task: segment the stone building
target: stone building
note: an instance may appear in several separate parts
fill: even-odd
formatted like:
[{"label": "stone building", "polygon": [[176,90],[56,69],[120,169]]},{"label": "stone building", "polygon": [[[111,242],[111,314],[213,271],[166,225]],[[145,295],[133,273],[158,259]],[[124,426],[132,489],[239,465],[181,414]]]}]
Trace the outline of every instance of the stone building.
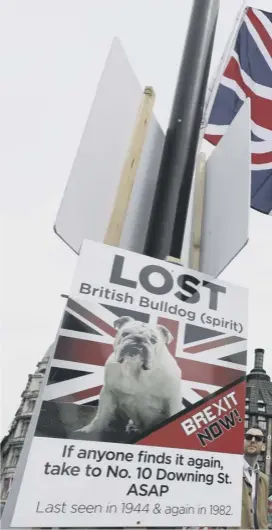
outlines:
[{"label": "stone building", "polygon": [[253,424],[258,424],[265,433],[266,439],[266,450],[260,462],[260,466],[265,473],[270,476],[270,488],[272,489],[272,423],[272,383],[271,379],[264,369],[263,367],[264,353],[264,349],[256,349],[254,367],[248,375],[247,380],[246,411],[245,428]]},{"label": "stone building", "polygon": [[27,384],[21,396],[21,404],[15,415],[8,433],[3,439],[1,443],[1,510],[2,510],[10,490],[16,467],[18,462],[35,404],[43,377],[45,372],[49,357],[49,349],[48,351],[40,363],[38,363],[35,373],[28,376]]}]

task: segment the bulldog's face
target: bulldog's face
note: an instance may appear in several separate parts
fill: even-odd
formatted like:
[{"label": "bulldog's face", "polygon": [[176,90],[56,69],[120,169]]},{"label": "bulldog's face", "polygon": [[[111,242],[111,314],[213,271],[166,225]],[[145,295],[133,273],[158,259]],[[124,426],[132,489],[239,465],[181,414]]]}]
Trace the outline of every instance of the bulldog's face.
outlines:
[{"label": "bulldog's face", "polygon": [[153,328],[147,324],[135,320],[130,317],[121,317],[113,324],[118,330],[115,340],[114,349],[117,358],[117,362],[122,363],[125,361],[131,365],[146,370],[151,369],[153,360],[156,355],[160,355],[167,344],[171,342],[173,338],[168,329],[159,325]]}]

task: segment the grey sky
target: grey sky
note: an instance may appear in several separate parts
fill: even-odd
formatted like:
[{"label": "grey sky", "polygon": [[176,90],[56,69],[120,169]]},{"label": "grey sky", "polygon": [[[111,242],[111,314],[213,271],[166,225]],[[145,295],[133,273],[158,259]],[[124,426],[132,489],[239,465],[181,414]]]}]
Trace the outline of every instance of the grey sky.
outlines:
[{"label": "grey sky", "polygon": [[[1,112],[0,133],[1,151],[0,168],[2,191],[0,195],[2,239],[2,287],[3,383],[5,412],[2,428],[6,431],[18,406],[27,378],[54,338],[62,313],[63,303],[59,293],[68,292],[77,257],[55,236],[52,229],[56,214],[102,70],[114,36],[120,38],[133,68],[142,86],[152,85],[156,91],[155,113],[164,130],[167,126],[185,34],[192,4],[191,0],[91,0],[2,0],[0,17],[1,91]],[[271,298],[272,294],[272,219],[252,211],[249,244],[221,276],[228,281],[250,287],[249,367],[253,362],[252,352],[254,347],[264,347],[266,351],[265,367],[272,376]],[[242,2],[237,0],[222,0],[212,68],[215,71]],[[271,0],[251,0],[250,5],[271,11]]]}]

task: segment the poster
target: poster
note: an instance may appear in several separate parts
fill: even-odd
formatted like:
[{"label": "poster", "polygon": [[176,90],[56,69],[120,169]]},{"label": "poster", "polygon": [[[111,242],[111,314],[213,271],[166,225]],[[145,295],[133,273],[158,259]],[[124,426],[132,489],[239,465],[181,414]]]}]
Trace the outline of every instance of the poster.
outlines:
[{"label": "poster", "polygon": [[130,527],[239,526],[241,509],[245,396],[247,318],[247,291],[173,264],[86,240],[83,245],[59,333],[34,437],[32,443],[12,521],[12,527]]}]

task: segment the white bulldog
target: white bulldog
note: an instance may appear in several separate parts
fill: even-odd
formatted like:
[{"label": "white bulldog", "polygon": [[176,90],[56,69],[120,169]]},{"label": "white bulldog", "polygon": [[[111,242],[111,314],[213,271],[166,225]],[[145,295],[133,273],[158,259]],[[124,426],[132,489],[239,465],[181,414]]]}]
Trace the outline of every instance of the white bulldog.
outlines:
[{"label": "white bulldog", "polygon": [[93,421],[79,431],[91,434],[91,439],[111,441],[109,435],[113,422],[121,418],[125,422],[128,430],[132,429],[140,433],[151,428],[180,411],[182,402],[181,383],[181,372],[175,360],[168,350],[167,345],[172,341],[173,337],[167,328],[160,325],[153,327],[125,316],[118,319],[114,324],[118,331],[115,338],[114,350],[105,364],[104,385],[100,394],[98,410]]}]

